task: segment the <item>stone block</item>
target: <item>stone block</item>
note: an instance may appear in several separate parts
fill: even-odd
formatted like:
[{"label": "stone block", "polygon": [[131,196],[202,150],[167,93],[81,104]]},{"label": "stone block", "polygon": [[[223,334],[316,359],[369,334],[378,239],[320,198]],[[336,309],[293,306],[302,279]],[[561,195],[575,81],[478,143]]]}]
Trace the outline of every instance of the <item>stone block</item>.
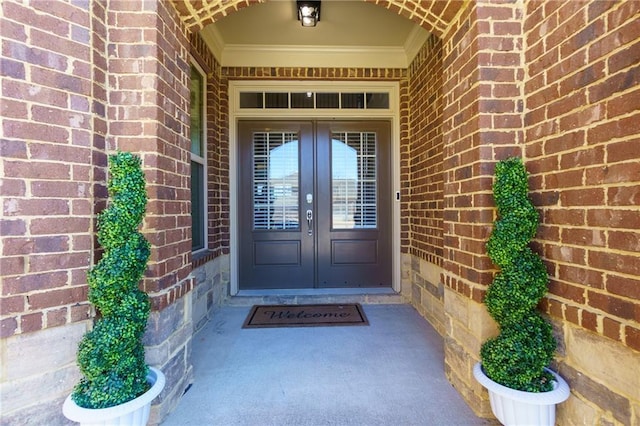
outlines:
[{"label": "stone block", "polygon": [[178,351],[183,349],[192,339],[194,331],[191,322],[187,322],[185,325],[172,334],[168,340],[169,346],[169,353],[171,354]]},{"label": "stone block", "polygon": [[402,279],[408,279],[411,273],[411,262],[412,256],[406,253],[402,253],[401,256],[401,275]]},{"label": "stone block", "polygon": [[582,399],[572,394],[567,401],[557,405],[556,410],[556,415],[557,423],[564,425],[571,426],[594,424],[594,420],[598,417],[598,410],[593,406]]},{"label": "stone block", "polygon": [[57,370],[49,371],[39,375],[33,375],[22,379],[5,382],[0,385],[0,398],[3,416],[8,413],[19,411],[27,408],[34,409],[33,405],[37,405],[42,401],[46,401],[52,398],[64,399],[71,391],[81,377],[75,362]]},{"label": "stone block", "polygon": [[206,281],[206,271],[204,267],[205,266],[203,266],[193,269],[191,273],[194,279],[194,281],[197,285]]},{"label": "stone block", "polygon": [[422,296],[422,288],[415,284],[412,287],[412,292],[411,297],[412,303],[417,304],[421,304]]},{"label": "stone block", "polygon": [[196,295],[195,299],[199,300],[200,299],[205,298],[208,293],[212,291],[214,286],[213,283],[213,279],[206,279],[202,281],[195,281],[195,287]]},{"label": "stone block", "polygon": [[422,298],[419,309],[417,308],[420,313],[436,330],[441,336],[444,334],[444,310],[441,302],[428,292],[422,292]]},{"label": "stone block", "polygon": [[224,304],[228,298],[229,292],[229,284],[228,282],[222,283],[215,285],[211,294],[212,295],[212,299],[210,304],[208,304],[209,308],[211,309],[216,306],[220,306]]},{"label": "stone block", "polygon": [[562,323],[557,320],[550,320],[553,330],[553,334],[557,344],[556,349],[556,357],[563,358],[566,356],[566,348],[564,328]]},{"label": "stone block", "polygon": [[180,383],[182,377],[184,377],[190,367],[190,363],[187,365],[186,352],[186,348],[173,354],[172,358],[167,361],[161,368],[161,370],[165,376],[167,384],[159,397],[161,401],[164,400],[165,395],[175,392],[176,384]]},{"label": "stone block", "polygon": [[468,305],[473,302],[448,288],[445,288],[444,297],[444,304],[445,314],[453,320],[453,321],[461,323],[465,325],[469,324],[469,318]]},{"label": "stone block", "polygon": [[193,380],[193,371],[192,367],[188,367],[186,374],[167,393],[162,395],[163,398],[158,404],[152,405],[148,425],[159,425],[168,414],[175,409],[184,394]]},{"label": "stone block", "polygon": [[186,296],[179,299],[161,311],[155,311],[151,312],[144,337],[144,344],[147,346],[155,346],[166,340],[174,331],[182,326],[185,321],[185,309],[191,309],[191,291]]},{"label": "stone block", "polygon": [[166,340],[158,345],[154,346],[145,346],[145,360],[149,365],[156,366],[161,366],[169,357],[169,344]]},{"label": "stone block", "polygon": [[67,395],[49,400],[39,401],[28,409],[14,412],[6,412],[3,405],[2,415],[0,422],[1,426],[26,425],[70,426],[78,424],[67,420],[62,413],[62,405]]},{"label": "stone block", "polygon": [[600,336],[590,332],[567,325],[566,330],[566,363],[582,373],[616,393],[627,396],[636,401],[640,401],[640,374],[630,374],[631,370],[637,372],[639,367],[639,361],[638,352],[624,346],[620,343]]},{"label": "stone block", "polygon": [[411,271],[419,273],[420,271],[420,258],[416,257],[418,256],[407,255],[411,258],[410,262],[411,266]]},{"label": "stone block", "polygon": [[3,381],[18,380],[33,376],[40,376],[47,372],[56,370],[64,366],[75,363],[78,344],[87,329],[87,322],[82,322],[46,329],[31,333],[13,336],[3,340],[1,347],[2,355],[2,362],[1,369]]},{"label": "stone block", "polygon": [[626,425],[631,423],[631,405],[628,399],[616,393],[608,386],[597,382],[590,377],[589,373],[583,373],[567,365],[563,365],[561,369],[561,374],[569,384],[573,393],[581,396],[592,403],[603,411],[611,413],[616,420]]},{"label": "stone block", "polygon": [[443,272],[442,268],[430,262],[421,259],[419,265],[419,273],[427,282],[432,283],[437,287],[440,282],[440,277]]},{"label": "stone block", "polygon": [[207,322],[210,316],[209,309],[209,300],[213,298],[210,292],[201,297],[193,297],[192,308],[192,320],[194,324],[197,324],[196,329],[198,329]]},{"label": "stone block", "polygon": [[486,309],[486,306],[469,299],[467,299],[469,316],[469,329],[479,340],[484,341],[499,334],[498,325],[491,317]]},{"label": "stone block", "polygon": [[476,356],[478,355],[480,350],[480,346],[483,342],[467,328],[455,322],[452,331],[451,337],[456,340],[458,344],[464,348],[467,353],[473,354]]},{"label": "stone block", "polygon": [[636,401],[632,403],[632,411],[631,426],[640,426],[640,401]]},{"label": "stone block", "polygon": [[454,374],[461,378],[466,383],[465,388],[471,387],[469,386],[471,374],[470,358],[462,346],[458,344],[455,340],[449,337],[444,337],[444,345],[445,363],[450,367],[452,374]]}]

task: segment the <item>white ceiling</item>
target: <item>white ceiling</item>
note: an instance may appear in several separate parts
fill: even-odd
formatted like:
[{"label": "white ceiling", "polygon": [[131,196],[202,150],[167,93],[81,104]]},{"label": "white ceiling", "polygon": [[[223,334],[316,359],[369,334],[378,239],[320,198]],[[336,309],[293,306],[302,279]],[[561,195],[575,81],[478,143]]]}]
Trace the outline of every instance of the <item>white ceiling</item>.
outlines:
[{"label": "white ceiling", "polygon": [[223,66],[363,67],[406,68],[429,35],[426,31],[411,21],[381,7],[361,1],[349,0],[322,0],[320,22],[314,27],[302,27],[297,18],[296,4],[294,0],[272,0],[239,10],[202,30],[201,35]]}]

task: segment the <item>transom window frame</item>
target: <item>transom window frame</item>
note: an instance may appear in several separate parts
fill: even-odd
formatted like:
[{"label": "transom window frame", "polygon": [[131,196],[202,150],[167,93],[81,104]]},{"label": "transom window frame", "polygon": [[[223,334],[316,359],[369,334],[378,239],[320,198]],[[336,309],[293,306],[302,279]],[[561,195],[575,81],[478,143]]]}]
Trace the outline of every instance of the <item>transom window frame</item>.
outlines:
[{"label": "transom window frame", "polygon": [[[336,81],[302,80],[230,80],[229,85],[229,128],[230,226],[230,296],[239,294],[239,283],[238,274],[239,262],[238,243],[239,233],[238,226],[239,222],[238,179],[239,166],[238,159],[237,127],[239,119],[270,120],[338,120],[389,120],[391,124],[391,135],[392,193],[387,196],[392,197],[393,251],[392,262],[393,278],[392,289],[397,292],[401,291],[400,188],[400,86],[399,81]],[[389,93],[389,107],[385,109],[338,109],[320,108],[296,109],[240,108],[240,96],[241,92],[262,92],[365,93]]]},{"label": "transom window frame", "polygon": [[[318,81],[271,81],[231,80],[229,84],[229,102],[231,122],[239,118],[336,118],[368,119],[397,118],[399,111],[399,83],[394,81],[374,82]],[[242,93],[312,93],[316,95],[320,93],[355,94],[380,93],[389,94],[389,108],[263,108],[241,108],[241,102],[240,98]]]}]

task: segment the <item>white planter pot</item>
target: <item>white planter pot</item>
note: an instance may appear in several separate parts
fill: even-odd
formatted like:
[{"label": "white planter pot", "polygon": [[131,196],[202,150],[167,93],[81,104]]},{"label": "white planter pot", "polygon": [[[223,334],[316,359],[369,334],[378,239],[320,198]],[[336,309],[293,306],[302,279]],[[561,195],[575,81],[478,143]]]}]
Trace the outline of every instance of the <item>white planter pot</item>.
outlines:
[{"label": "white planter pot", "polygon": [[78,406],[72,399],[70,394],[66,399],[63,405],[63,413],[68,419],[79,423],[84,426],[114,426],[118,425],[125,426],[142,426],[146,425],[149,417],[151,403],[161,392],[165,385],[165,376],[161,371],[151,366],[147,378],[147,382],[152,386],[147,392],[132,400],[116,406],[100,409],[91,409]]},{"label": "white planter pot", "polygon": [[555,426],[555,414],[556,404],[563,402],[569,397],[570,393],[569,387],[565,380],[553,371],[546,369],[555,377],[554,389],[547,392],[535,393],[515,390],[496,383],[486,376],[482,370],[481,363],[474,365],[473,374],[477,381],[488,390],[492,410],[497,419],[505,426]]}]

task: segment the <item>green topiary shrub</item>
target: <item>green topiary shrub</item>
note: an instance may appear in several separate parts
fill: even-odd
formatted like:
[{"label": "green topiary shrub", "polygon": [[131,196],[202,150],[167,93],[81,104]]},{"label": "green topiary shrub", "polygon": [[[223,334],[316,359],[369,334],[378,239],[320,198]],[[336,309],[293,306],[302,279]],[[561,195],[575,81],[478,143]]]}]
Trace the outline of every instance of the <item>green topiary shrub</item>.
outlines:
[{"label": "green topiary shrub", "polygon": [[539,216],[528,196],[528,174],[520,158],[511,158],[500,162],[496,166],[493,191],[498,213],[492,233],[487,243],[488,256],[501,269],[487,291],[485,302],[489,313],[499,325],[500,334],[482,345],[480,354],[484,373],[495,382],[514,389],[532,392],[542,392],[552,390],[552,375],[544,370],[552,361],[556,346],[551,326],[536,310],[539,301],[546,294],[548,279],[546,270],[541,258],[529,248],[529,242],[535,235],[538,226]]},{"label": "green topiary shrub", "polygon": [[98,242],[105,249],[102,258],[88,273],[89,300],[96,308],[99,314],[93,329],[84,336],[79,345],[77,361],[83,377],[73,390],[72,399],[78,405],[85,408],[107,408],[133,399],[147,391],[149,387],[146,378],[148,372],[142,340],[150,310],[150,303],[146,294],[139,289],[139,283],[145,271],[150,253],[150,244],[138,230],[144,216],[147,200],[144,177],[140,158],[130,153],[119,152],[109,157],[109,172],[108,191],[111,198],[108,207],[98,215]]}]

